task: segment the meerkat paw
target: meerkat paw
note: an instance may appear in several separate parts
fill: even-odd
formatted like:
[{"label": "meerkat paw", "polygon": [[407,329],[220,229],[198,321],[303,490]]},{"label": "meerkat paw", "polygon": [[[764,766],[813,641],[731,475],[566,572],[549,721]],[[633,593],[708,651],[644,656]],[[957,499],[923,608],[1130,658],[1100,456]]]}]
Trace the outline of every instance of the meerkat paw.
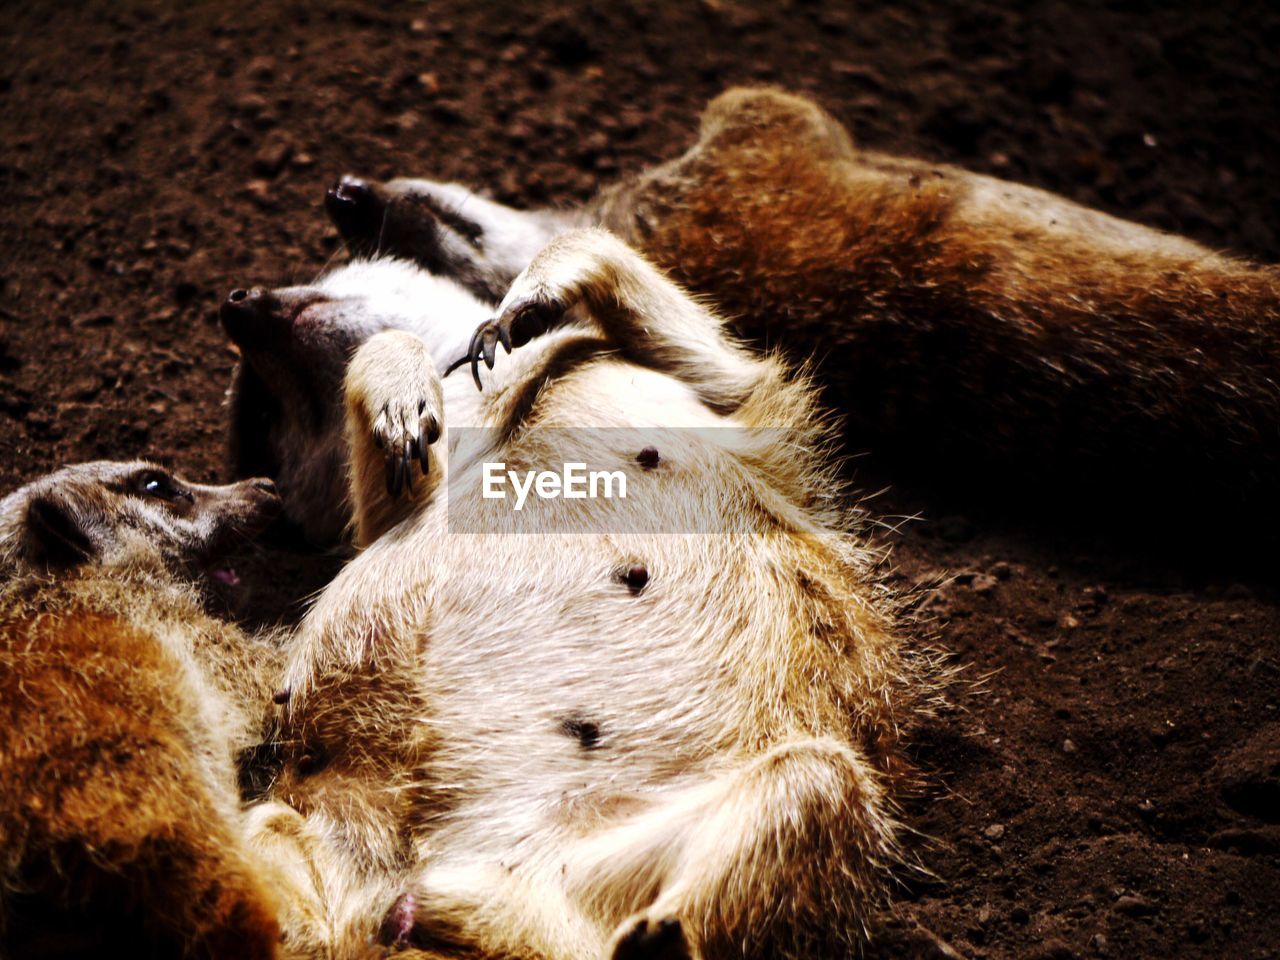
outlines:
[{"label": "meerkat paw", "polygon": [[347,376],[347,395],[350,408],[360,412],[359,421],[364,424],[373,443],[384,455],[387,492],[395,499],[406,489],[412,494],[415,461],[424,477],[430,472],[429,449],[442,436],[443,398],[439,378],[426,347],[419,338],[401,331],[387,331],[372,338],[361,347],[353,360]]},{"label": "meerkat paw", "polygon": [[479,363],[482,358],[488,369],[493,370],[496,357],[496,345],[501,344],[507,353],[544,334],[562,321],[568,307],[560,298],[537,293],[512,302],[496,317],[480,325],[473,335],[467,353],[448,368],[446,375],[465,363],[470,362],[477,389],[483,389],[479,375]]},{"label": "meerkat paw", "polygon": [[672,917],[654,919],[642,916],[624,922],[615,935],[608,953],[610,960],[694,960],[694,954],[684,933],[683,927],[679,919]]},{"label": "meerkat paw", "polygon": [[385,452],[386,464],[385,468],[387,491],[393,497],[398,497],[406,488],[412,493],[415,461],[425,477],[430,470],[428,448],[438,440],[441,433],[440,416],[432,410],[433,405],[429,396],[411,396],[385,400],[372,425],[371,433],[374,443]]},{"label": "meerkat paw", "polygon": [[498,315],[477,328],[463,357],[451,364],[445,375],[469,361],[477,389],[482,389],[479,373],[480,360],[491,370],[495,362],[497,345],[501,344],[508,353],[564,322],[566,315],[586,299],[596,301],[607,298],[616,284],[616,271],[611,268],[636,255],[608,231],[587,228],[567,232],[544,247],[514,282],[499,307]]}]

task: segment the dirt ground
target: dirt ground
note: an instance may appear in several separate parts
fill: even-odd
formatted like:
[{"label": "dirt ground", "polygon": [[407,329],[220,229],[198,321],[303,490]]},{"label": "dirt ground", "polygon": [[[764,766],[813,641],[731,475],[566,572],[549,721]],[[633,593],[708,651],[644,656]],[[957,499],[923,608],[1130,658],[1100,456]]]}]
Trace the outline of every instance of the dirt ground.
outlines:
[{"label": "dirt ground", "polygon": [[[867,145],[949,161],[1042,186],[1106,210],[1263,259],[1280,261],[1280,7],[1138,2],[1111,11],[1083,3],[860,3],[619,0],[615,3],[428,2],[397,7],[330,0],[149,5],[113,0],[7,6],[0,44],[0,490],[68,461],[149,454],[203,479],[222,476],[223,395],[235,359],[216,324],[216,306],[231,287],[309,279],[342,252],[319,207],[325,186],[343,171],[383,176],[414,172],[484,186],[503,202],[572,204],[606,181],[684,148],[704,102],[731,83],[768,81],[815,95]],[[1037,516],[1009,515],[914,490],[871,450],[858,473],[886,514],[923,516],[888,535],[904,585],[955,574],[928,602],[942,644],[986,686],[916,734],[913,751],[936,788],[906,811],[934,880],[909,879],[868,953],[874,957],[1280,957],[1280,644],[1275,585],[1227,555],[1178,564],[1084,533],[1054,529],[1052,502]],[[258,568],[260,595],[275,596],[307,562],[280,549]],[[1170,526],[1213,523],[1213,504],[1191,504]]]}]

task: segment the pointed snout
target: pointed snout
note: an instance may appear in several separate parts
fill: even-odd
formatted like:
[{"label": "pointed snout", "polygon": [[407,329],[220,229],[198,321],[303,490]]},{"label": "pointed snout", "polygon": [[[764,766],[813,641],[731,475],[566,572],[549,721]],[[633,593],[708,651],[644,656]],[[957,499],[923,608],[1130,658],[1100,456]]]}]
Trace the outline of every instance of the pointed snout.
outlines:
[{"label": "pointed snout", "polygon": [[189,484],[189,489],[193,491],[198,498],[210,503],[239,503],[255,508],[263,508],[269,511],[280,506],[281,499],[277,486],[272,479],[265,477],[252,477],[221,485],[209,485]]},{"label": "pointed snout", "polygon": [[275,483],[272,479],[263,477],[256,477],[242,482],[259,495],[269,499],[279,500],[279,495],[277,487]]},{"label": "pointed snout", "polygon": [[346,175],[330,188],[327,194],[326,200],[331,206],[341,209],[356,209],[374,202],[374,194],[369,184],[364,180],[350,175]]},{"label": "pointed snout", "polygon": [[259,523],[264,523],[278,515],[282,506],[282,501],[277,487],[272,479],[264,477],[255,477],[239,481],[231,486],[231,496],[241,502],[248,517]]},{"label": "pointed snout", "polygon": [[222,326],[232,341],[242,346],[259,340],[270,331],[273,321],[282,313],[280,301],[269,291],[259,286],[249,289],[236,289],[229,294],[221,306],[219,315]]}]

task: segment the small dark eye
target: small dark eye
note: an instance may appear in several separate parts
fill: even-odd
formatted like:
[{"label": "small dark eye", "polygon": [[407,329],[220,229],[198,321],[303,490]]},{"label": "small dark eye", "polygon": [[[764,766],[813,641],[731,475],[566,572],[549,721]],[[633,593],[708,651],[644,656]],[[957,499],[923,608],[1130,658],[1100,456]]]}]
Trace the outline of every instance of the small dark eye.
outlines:
[{"label": "small dark eye", "polygon": [[296,769],[299,776],[307,777],[319,772],[328,764],[328,756],[322,749],[313,747],[302,754],[297,760]]},{"label": "small dark eye", "polygon": [[179,484],[168,475],[158,471],[146,471],[135,477],[135,487],[140,494],[168,501],[172,501],[185,498],[189,495]]}]

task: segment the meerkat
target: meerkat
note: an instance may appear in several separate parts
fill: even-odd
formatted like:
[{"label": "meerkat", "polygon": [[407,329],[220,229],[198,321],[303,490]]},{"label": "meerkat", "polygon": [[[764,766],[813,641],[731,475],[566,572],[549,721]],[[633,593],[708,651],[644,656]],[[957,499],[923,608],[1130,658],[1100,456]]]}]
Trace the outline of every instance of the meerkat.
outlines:
[{"label": "meerkat", "polygon": [[351,354],[375,333],[398,325],[426,339],[438,354],[454,349],[492,310],[454,282],[391,260],[355,262],[313,287],[234,290],[220,307],[221,324],[242,355],[227,396],[230,413],[229,443],[233,470],[237,475],[264,474],[276,479],[286,516],[316,545],[339,543],[350,522],[342,383]]},{"label": "meerkat", "polygon": [[[532,260],[496,310],[458,288],[441,309],[442,280],[401,261],[353,262],[309,288],[233,293],[222,318],[259,383],[286,407],[299,392],[326,393],[331,367],[307,358],[357,331],[369,332],[346,367],[341,389],[356,555],[317,599],[291,642],[278,727],[283,763],[257,845],[314,869],[293,893],[311,900],[299,913],[326,919],[297,938],[335,956],[353,955],[370,939],[447,955],[556,958],[842,956],[861,941],[901,850],[894,800],[913,778],[898,739],[930,695],[928,660],[901,643],[895,598],[883,584],[829,456],[828,431],[810,384],[729,339],[720,319],[611,234],[591,229],[562,234]],[[520,468],[575,459],[626,472],[635,503],[537,500],[522,513],[480,495],[479,468],[489,462]]]},{"label": "meerkat", "polygon": [[198,580],[225,570],[220,558],[233,543],[261,528],[279,506],[272,482],[261,478],[221,487],[192,484],[149,462],[96,462],[67,467],[24,486],[0,501],[0,781],[0,954],[18,957],[66,956],[105,950],[134,956],[275,957],[279,933],[275,884],[250,854],[237,788],[235,755],[262,738],[279,653],[267,638],[252,638],[205,613]]},{"label": "meerkat", "polygon": [[343,235],[358,248],[409,257],[456,277],[482,296],[494,297],[553,232],[588,222],[607,226],[694,293],[710,296],[744,338],[811,361],[847,425],[847,442],[933,476],[945,462],[946,486],[1031,500],[1054,493],[1057,510],[1103,510],[1109,521],[1168,524],[1169,508],[1214,513],[1223,531],[1245,516],[1249,538],[1280,526],[1272,494],[1280,477],[1280,270],[1215,252],[1197,243],[1094,211],[1048,192],[947,166],[859,149],[838,122],[810,100],[769,89],[732,89],[707,106],[696,144],[680,157],[606,189],[581,210],[520,212],[486,201],[459,186],[405,178],[384,183],[348,177],[328,194],[328,209]]}]

